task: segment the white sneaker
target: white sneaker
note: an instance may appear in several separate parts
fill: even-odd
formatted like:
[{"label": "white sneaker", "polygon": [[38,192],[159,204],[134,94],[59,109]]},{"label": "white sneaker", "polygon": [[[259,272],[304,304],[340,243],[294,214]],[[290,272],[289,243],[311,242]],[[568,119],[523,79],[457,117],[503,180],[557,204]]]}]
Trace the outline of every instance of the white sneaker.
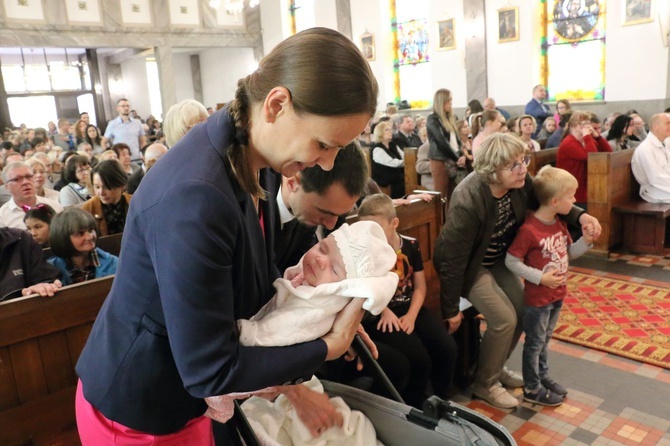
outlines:
[{"label": "white sneaker", "polygon": [[523,387],[524,383],[523,379],[521,375],[509,369],[505,366],[503,368],[499,377],[499,381],[505,386],[511,388],[516,388]]},{"label": "white sneaker", "polygon": [[495,407],[506,409],[510,409],[518,406],[519,402],[518,400],[502,387],[501,383],[497,382],[494,385],[487,389],[479,387],[476,384],[473,390],[474,396],[483,400]]}]

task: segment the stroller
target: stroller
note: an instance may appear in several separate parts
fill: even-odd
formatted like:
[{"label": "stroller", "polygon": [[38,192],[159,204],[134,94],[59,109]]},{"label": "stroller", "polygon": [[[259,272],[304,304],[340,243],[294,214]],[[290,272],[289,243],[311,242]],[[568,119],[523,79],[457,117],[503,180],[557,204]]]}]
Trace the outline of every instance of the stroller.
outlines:
[{"label": "stroller", "polygon": [[[357,410],[365,414],[375,427],[378,439],[387,446],[426,445],[516,446],[516,442],[505,428],[479,413],[461,405],[443,400],[436,396],[432,396],[424,403],[422,411],[404,404],[401,397],[359,336],[355,337],[354,346],[367,367],[371,367],[375,376],[393,397],[396,401],[353,387],[325,380],[321,381],[326,392],[331,396],[341,397],[353,410]],[[246,445],[260,445],[240,408],[236,405],[234,421],[241,437]]]}]

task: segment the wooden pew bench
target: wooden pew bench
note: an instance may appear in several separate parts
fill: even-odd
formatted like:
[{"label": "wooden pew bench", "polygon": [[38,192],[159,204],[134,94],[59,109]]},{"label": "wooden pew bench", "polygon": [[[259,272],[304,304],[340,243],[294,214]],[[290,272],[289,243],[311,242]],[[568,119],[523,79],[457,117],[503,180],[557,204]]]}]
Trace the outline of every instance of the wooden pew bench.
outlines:
[{"label": "wooden pew bench", "polygon": [[528,171],[531,176],[535,176],[543,166],[548,165],[556,166],[556,156],[558,148],[552,148],[550,149],[544,149],[537,152],[530,152],[531,160],[528,166]]},{"label": "wooden pew bench", "polygon": [[74,402],[77,378],[74,368],[89,334],[93,323],[111,287],[113,275],[62,288],[53,298],[44,298],[34,295],[0,303],[0,446],[27,445],[79,444],[75,423]]},{"label": "wooden pew bench", "polygon": [[[630,165],[635,149],[630,149],[617,152],[605,153],[607,152],[589,153],[588,166],[588,210],[590,214],[597,218],[602,228],[602,234],[593,244],[593,253],[607,256],[612,248],[623,242],[626,249],[637,250],[640,243],[633,240],[636,236],[647,237],[647,235],[638,233],[643,229],[637,221],[641,217],[644,202],[639,196],[639,187],[631,170]],[[648,238],[641,243],[650,246]],[[632,220],[624,228],[624,222],[628,219]],[[625,237],[630,238],[627,247]]]},{"label": "wooden pew bench", "polygon": [[638,194],[638,199],[633,199],[617,205],[613,208],[614,212],[622,215],[623,219],[623,249],[628,252],[648,253],[662,256],[664,252],[664,247],[666,236],[667,217],[670,217],[670,204],[662,203],[648,203],[641,199]]}]

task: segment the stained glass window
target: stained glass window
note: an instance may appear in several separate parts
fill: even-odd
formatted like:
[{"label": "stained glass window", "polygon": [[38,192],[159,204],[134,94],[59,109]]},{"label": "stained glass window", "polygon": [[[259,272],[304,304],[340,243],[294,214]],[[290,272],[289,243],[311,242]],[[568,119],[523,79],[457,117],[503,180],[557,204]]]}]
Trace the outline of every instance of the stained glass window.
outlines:
[{"label": "stained glass window", "polygon": [[424,108],[432,97],[432,76],[430,64],[429,44],[430,40],[428,20],[429,13],[427,0],[389,0],[391,10],[393,38],[395,42],[393,57],[394,61],[395,83],[395,103],[405,99],[414,108]]},{"label": "stained glass window", "polygon": [[545,4],[543,16],[544,34],[542,45],[543,75],[548,91],[548,101],[563,99],[588,101],[593,100],[604,100],[605,94],[605,2],[600,0],[540,0]]}]

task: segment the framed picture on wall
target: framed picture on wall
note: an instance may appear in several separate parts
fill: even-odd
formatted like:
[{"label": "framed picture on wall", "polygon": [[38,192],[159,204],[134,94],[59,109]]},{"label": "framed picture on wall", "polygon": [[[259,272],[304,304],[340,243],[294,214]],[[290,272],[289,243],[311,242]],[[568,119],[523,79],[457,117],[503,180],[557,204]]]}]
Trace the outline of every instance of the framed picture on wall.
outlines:
[{"label": "framed picture on wall", "polygon": [[73,25],[102,25],[102,22],[100,12],[100,4],[99,0],[66,0],[65,3],[68,20],[69,23]]},{"label": "framed picture on wall", "polygon": [[451,50],[456,48],[455,34],[454,23],[454,19],[453,18],[445,20],[438,21],[438,50]]},{"label": "framed picture on wall", "polygon": [[368,61],[374,61],[376,57],[374,34],[366,33],[361,36],[361,50]]},{"label": "framed picture on wall", "polygon": [[153,26],[152,12],[149,0],[120,0],[121,12],[122,21],[124,25],[141,26]]},{"label": "framed picture on wall", "polygon": [[45,23],[41,1],[15,0],[4,0],[4,13],[7,20],[13,22],[38,22]]},{"label": "framed picture on wall", "polygon": [[176,26],[198,26],[200,23],[199,6],[197,0],[168,0],[169,5],[170,21],[171,25]]},{"label": "framed picture on wall", "polygon": [[498,10],[498,42],[507,42],[519,40],[519,30],[518,7],[510,7],[506,8],[502,8]]},{"label": "framed picture on wall", "polygon": [[623,9],[624,25],[631,25],[643,23],[647,23],[653,21],[652,10],[653,0],[622,0],[623,4]]}]

